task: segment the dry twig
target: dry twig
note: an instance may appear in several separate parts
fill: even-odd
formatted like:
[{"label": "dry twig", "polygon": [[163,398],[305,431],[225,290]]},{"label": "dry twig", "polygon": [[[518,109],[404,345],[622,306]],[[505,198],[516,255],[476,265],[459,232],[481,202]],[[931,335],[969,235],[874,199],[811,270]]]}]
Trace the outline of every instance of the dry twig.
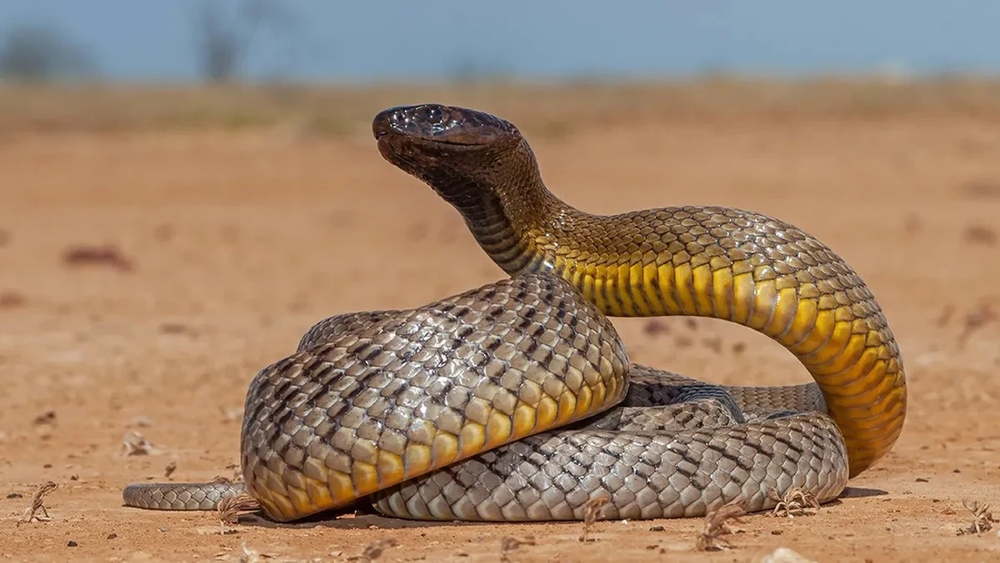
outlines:
[{"label": "dry twig", "polygon": [[775,516],[786,516],[791,518],[797,515],[801,516],[810,514],[807,509],[811,508],[818,511],[820,508],[820,504],[813,493],[804,489],[798,487],[794,487],[787,492],[783,497],[779,496],[777,490],[773,488],[769,489],[767,494],[769,498],[776,501],[777,503],[770,515]]},{"label": "dry twig", "polygon": [[121,271],[130,271],[134,269],[134,265],[131,259],[127,258],[118,247],[111,245],[96,246],[78,245],[66,249],[62,257],[64,264],[71,266],[84,266],[101,265],[108,266]]},{"label": "dry twig", "polygon": [[980,504],[978,500],[970,502],[963,500],[963,506],[971,513],[973,518],[972,522],[968,527],[960,528],[957,535],[978,534],[992,529],[992,523],[999,522],[993,516],[989,504]]},{"label": "dry twig", "polygon": [[[23,516],[17,523],[18,526],[23,523],[30,523],[34,521],[50,521],[51,519],[44,504],[43,497],[58,487],[56,483],[49,481],[40,486],[33,495],[32,503],[31,507],[26,510]],[[38,512],[43,513],[38,516]]]},{"label": "dry twig", "polygon": [[703,530],[696,539],[695,547],[696,551],[715,551],[732,547],[723,537],[733,532],[726,523],[731,522],[742,523],[740,517],[746,514],[744,499],[740,498],[733,501],[706,515]]},{"label": "dry twig", "polygon": [[175,461],[171,461],[164,469],[164,478],[168,478],[177,470],[177,465]]},{"label": "dry twig", "polygon": [[232,477],[227,477],[218,475],[213,478],[212,483],[226,483],[239,482],[243,481],[243,477],[241,467],[236,464],[230,464],[225,467],[232,472]]},{"label": "dry twig", "polygon": [[601,508],[610,501],[610,496],[603,496],[588,500],[583,506],[584,512],[584,521],[583,532],[578,541],[584,542],[588,541],[588,537],[592,527],[597,520],[600,513]]},{"label": "dry twig", "polygon": [[384,539],[378,540],[369,544],[359,556],[353,556],[348,558],[349,561],[355,561],[359,560],[366,563],[378,559],[387,548],[396,546],[399,544],[392,538],[386,538]]},{"label": "dry twig", "polygon": [[153,447],[149,441],[136,431],[130,431],[123,437],[123,448],[122,455],[126,456],[143,455],[153,455],[161,452],[157,448]]}]

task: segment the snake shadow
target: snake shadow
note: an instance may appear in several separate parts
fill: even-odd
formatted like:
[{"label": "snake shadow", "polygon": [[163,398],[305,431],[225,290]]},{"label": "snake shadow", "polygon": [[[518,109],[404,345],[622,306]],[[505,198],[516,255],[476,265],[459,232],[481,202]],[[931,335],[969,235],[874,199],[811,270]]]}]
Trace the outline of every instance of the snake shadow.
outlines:
[{"label": "snake shadow", "polygon": [[[240,515],[238,524],[252,527],[301,529],[321,527],[335,529],[405,529],[488,526],[496,524],[488,522],[430,521],[410,520],[386,517],[379,514],[370,506],[352,506],[344,510],[325,512],[292,522],[285,523],[272,520],[259,511]],[[867,498],[888,495],[887,491],[881,489],[858,487],[846,487],[838,498],[825,504],[827,506],[836,506],[842,504],[841,499]]]},{"label": "snake shadow", "polygon": [[485,526],[491,524],[486,522],[432,521],[409,520],[382,516],[369,506],[352,506],[344,510],[324,512],[292,522],[278,522],[269,518],[261,511],[246,513],[239,516],[238,524],[251,527],[296,529],[321,527],[336,529],[414,529],[423,528]]},{"label": "snake shadow", "polygon": [[887,491],[880,489],[857,487],[846,487],[838,498],[838,499],[851,498],[864,498],[888,495]]}]

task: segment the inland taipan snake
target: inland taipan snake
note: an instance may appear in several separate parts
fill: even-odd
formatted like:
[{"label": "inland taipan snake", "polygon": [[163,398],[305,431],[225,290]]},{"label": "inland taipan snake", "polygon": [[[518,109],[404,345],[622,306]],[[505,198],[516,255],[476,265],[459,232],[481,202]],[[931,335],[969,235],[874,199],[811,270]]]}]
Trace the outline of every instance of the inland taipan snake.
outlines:
[{"label": "inland taipan snake", "polygon": [[[165,509],[212,509],[220,499],[246,490],[274,521],[291,521],[367,498],[385,515],[416,519],[515,521],[582,519],[588,501],[604,496],[601,518],[696,517],[740,497],[749,511],[773,507],[768,489],[806,488],[822,503],[836,498],[848,482],[887,453],[900,435],[906,412],[906,385],[898,346],[874,297],[855,271],[823,243],[779,219],[733,208],[685,206],[598,217],[570,207],[545,188],[532,149],[513,123],[473,110],[431,104],[387,109],[376,116],[372,128],[383,158],[429,185],[460,212],[479,245],[509,275],[503,280],[414,309],[343,314],[319,322],[302,338],[297,352],[259,371],[249,385],[242,429],[242,484],[130,484],[123,493],[126,506]],[[607,316],[689,315],[725,319],[766,334],[794,354],[816,382],[782,387],[719,386],[629,362],[627,350]]]}]

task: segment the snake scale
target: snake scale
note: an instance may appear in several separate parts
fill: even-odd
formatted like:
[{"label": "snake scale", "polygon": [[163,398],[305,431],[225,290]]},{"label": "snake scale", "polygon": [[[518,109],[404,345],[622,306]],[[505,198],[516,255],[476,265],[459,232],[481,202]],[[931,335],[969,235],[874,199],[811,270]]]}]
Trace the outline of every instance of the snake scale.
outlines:
[{"label": "snake scale", "polygon": [[[545,188],[533,149],[512,122],[473,109],[428,104],[385,109],[374,118],[373,132],[383,158],[428,185],[459,212],[483,251],[508,275],[502,280],[413,309],[340,314],[319,322],[303,336],[295,353],[260,370],[249,384],[241,435],[243,484],[130,484],[122,493],[127,506],[158,509],[213,509],[221,498],[247,491],[270,519],[286,522],[367,499],[383,514],[402,518],[475,521],[582,520],[588,501],[604,497],[601,518],[697,517],[741,496],[750,512],[775,506],[767,491],[804,487],[823,503],[838,497],[848,481],[886,455],[900,435],[906,412],[906,387],[900,351],[878,303],[857,273],[826,245],[792,225],[758,213],[725,207],[683,206],[600,216],[574,209]],[[608,316],[688,315],[724,319],[760,331],[792,352],[813,377],[814,383],[779,387],[721,386],[633,363]]]}]

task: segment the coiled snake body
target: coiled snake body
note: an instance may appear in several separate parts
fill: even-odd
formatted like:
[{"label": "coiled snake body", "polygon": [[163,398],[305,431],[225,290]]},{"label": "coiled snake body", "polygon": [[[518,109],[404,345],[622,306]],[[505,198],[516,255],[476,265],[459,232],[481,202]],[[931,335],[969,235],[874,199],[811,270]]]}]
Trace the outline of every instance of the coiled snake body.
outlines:
[{"label": "coiled snake body", "polygon": [[[742,496],[750,512],[774,506],[766,492],[803,486],[824,503],[839,495],[848,481],[888,453],[901,432],[906,410],[906,385],[898,347],[876,300],[854,270],[824,244],[793,226],[762,214],[722,207],[674,207],[607,216],[589,215],[562,202],[544,186],[532,149],[513,123],[479,111],[431,104],[387,109],[377,115],[372,128],[383,158],[426,183],[461,213],[480,246],[510,277],[412,310],[358,312],[322,320],[303,337],[296,353],[259,371],[249,386],[242,432],[243,484],[130,484],[123,493],[127,506],[164,509],[207,509],[245,489],[273,520],[290,521],[370,497],[379,512],[403,518],[512,521],[581,519],[588,500],[606,497],[600,513],[606,519],[698,516]],[[764,333],[795,354],[816,383],[781,387],[723,387],[629,362],[625,347],[607,316],[689,315],[727,319]]]}]

